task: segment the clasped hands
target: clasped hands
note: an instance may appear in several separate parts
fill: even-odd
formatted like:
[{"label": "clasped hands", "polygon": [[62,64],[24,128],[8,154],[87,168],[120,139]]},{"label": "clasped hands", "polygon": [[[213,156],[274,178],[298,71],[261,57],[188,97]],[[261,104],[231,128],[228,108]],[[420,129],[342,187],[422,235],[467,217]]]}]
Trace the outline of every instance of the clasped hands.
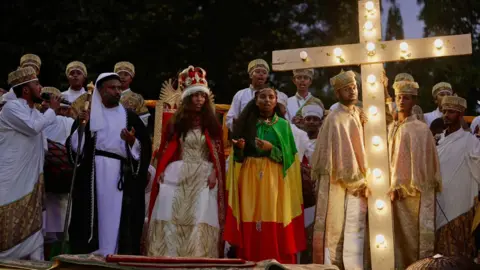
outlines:
[{"label": "clasped hands", "polygon": [[[265,140],[262,140],[258,138],[255,138],[255,144],[257,149],[268,152],[268,151],[272,150],[273,146],[271,143]],[[238,148],[243,150],[245,147],[245,141],[243,138],[237,139],[239,140],[232,139],[233,144]]]}]

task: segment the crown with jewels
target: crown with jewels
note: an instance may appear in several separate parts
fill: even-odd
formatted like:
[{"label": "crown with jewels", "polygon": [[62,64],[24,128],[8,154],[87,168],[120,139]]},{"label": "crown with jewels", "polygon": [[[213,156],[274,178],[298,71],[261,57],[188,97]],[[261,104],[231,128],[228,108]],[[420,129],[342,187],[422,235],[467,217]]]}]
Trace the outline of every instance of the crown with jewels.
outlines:
[{"label": "crown with jewels", "polygon": [[206,77],[206,71],[200,67],[189,66],[189,67],[185,69],[179,74],[179,78],[178,80],[179,84],[183,91],[182,95],[182,99],[183,99],[197,92],[203,92],[209,95],[211,90],[208,87],[208,83]]}]

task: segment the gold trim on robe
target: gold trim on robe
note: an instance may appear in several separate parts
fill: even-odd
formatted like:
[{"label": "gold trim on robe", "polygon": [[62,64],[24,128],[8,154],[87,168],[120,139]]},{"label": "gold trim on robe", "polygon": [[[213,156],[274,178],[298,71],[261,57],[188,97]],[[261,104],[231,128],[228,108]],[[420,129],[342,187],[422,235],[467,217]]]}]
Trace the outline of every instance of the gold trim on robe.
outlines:
[{"label": "gold trim on robe", "polygon": [[38,231],[42,229],[42,212],[44,189],[43,174],[41,174],[38,181],[31,192],[14,202],[0,206],[0,252],[2,252],[10,249],[21,243]]}]

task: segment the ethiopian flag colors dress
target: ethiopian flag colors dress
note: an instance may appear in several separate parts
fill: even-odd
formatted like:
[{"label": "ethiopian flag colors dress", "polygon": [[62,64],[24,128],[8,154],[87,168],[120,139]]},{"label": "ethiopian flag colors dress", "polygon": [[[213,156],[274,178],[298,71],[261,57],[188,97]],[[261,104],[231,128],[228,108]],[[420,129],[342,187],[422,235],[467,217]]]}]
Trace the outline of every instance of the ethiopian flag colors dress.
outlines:
[{"label": "ethiopian flag colors dress", "polygon": [[228,203],[225,230],[225,240],[237,248],[237,256],[246,260],[257,261],[268,259],[275,259],[282,263],[296,263],[296,253],[306,249],[304,225],[302,188],[300,166],[292,131],[287,121],[275,115],[271,122],[258,121],[257,126],[257,138],[271,142],[273,148],[269,153],[255,149],[234,149],[233,158],[230,158],[229,170],[227,174],[227,181]]}]

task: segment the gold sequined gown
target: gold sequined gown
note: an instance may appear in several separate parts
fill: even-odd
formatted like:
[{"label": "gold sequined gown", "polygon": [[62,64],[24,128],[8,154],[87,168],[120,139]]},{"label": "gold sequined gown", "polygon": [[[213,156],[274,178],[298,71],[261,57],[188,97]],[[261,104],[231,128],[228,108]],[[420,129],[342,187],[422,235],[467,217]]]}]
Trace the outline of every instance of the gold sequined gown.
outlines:
[{"label": "gold sequined gown", "polygon": [[188,132],[181,142],[182,151],[181,160],[170,163],[165,170],[163,183],[160,184],[160,188],[152,214],[149,226],[147,249],[147,256],[197,257],[209,257],[214,258],[219,256],[217,246],[219,235],[217,196],[217,187],[209,190],[208,183],[208,178],[213,169],[212,163],[208,161],[208,149],[205,137],[200,130],[196,129]]}]

